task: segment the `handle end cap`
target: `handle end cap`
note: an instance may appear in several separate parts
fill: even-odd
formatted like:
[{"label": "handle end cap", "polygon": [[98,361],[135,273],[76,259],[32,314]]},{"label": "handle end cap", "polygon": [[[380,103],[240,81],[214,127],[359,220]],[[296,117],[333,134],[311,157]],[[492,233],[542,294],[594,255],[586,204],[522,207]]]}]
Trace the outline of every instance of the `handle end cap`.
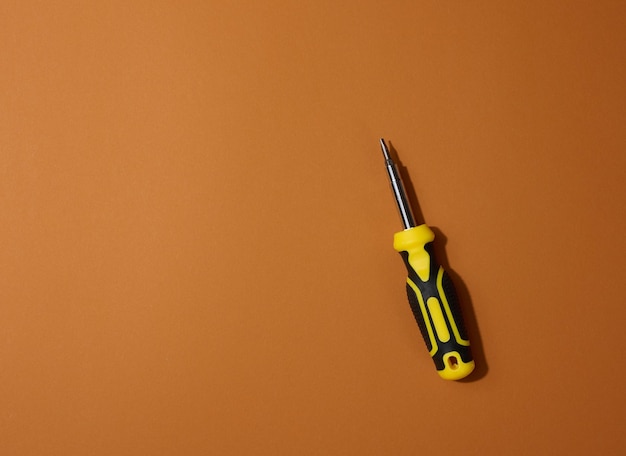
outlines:
[{"label": "handle end cap", "polygon": [[451,352],[444,355],[444,369],[437,371],[441,378],[448,380],[459,380],[464,378],[473,372],[475,365],[473,359],[467,362],[463,361],[458,353],[454,352]]}]

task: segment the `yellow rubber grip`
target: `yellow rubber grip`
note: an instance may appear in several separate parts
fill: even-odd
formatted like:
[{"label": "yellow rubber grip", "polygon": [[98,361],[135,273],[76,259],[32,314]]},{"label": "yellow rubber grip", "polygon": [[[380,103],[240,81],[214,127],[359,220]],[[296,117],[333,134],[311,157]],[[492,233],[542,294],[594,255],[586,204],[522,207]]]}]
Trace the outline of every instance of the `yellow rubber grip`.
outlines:
[{"label": "yellow rubber grip", "polygon": [[407,287],[407,294],[410,305],[429,352],[441,377],[450,380],[458,380],[464,378],[474,370],[475,364],[471,353],[469,340],[463,320],[455,289],[448,275],[435,259],[432,248],[432,243],[435,237],[433,232],[427,225],[423,224],[394,234],[394,247],[401,255],[408,270]]}]

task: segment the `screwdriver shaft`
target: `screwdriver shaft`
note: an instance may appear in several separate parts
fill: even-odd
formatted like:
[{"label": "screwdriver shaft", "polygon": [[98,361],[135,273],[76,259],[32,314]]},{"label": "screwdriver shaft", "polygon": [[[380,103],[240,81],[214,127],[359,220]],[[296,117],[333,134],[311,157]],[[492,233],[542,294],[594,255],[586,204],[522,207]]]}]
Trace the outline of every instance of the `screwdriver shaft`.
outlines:
[{"label": "screwdriver shaft", "polygon": [[391,186],[397,205],[404,229],[408,229],[417,225],[416,224],[415,219],[405,189],[401,176],[394,161],[390,156],[389,151],[383,138],[381,138],[380,143],[385,160],[387,170]]}]

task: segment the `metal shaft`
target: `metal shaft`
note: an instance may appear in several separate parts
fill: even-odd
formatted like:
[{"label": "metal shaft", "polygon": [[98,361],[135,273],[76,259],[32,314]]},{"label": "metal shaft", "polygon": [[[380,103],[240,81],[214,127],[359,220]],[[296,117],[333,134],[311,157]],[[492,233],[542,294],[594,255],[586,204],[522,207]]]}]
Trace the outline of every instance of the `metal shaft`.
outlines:
[{"label": "metal shaft", "polygon": [[403,183],[399,172],[395,163],[390,156],[387,147],[383,138],[381,138],[380,143],[385,160],[385,162],[391,185],[392,190],[395,198],[401,219],[405,229],[411,228],[416,226],[415,218],[412,212],[411,206],[405,191]]}]

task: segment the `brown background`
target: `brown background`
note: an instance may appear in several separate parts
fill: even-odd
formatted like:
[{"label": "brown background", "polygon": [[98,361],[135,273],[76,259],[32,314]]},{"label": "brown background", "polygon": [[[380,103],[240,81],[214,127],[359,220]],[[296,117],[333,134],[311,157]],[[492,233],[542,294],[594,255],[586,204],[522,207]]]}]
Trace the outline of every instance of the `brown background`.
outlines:
[{"label": "brown background", "polygon": [[[0,454],[7,455],[428,455],[624,454],[626,450],[624,259],[626,147],[626,5],[620,1],[394,1],[277,1],[1,2],[0,13]],[[453,273],[462,298],[479,367],[468,382],[447,382],[438,378],[405,300],[403,263],[392,247],[392,234],[400,228],[378,145],[380,135],[390,140],[407,170],[422,213],[438,234],[438,253]]]}]

